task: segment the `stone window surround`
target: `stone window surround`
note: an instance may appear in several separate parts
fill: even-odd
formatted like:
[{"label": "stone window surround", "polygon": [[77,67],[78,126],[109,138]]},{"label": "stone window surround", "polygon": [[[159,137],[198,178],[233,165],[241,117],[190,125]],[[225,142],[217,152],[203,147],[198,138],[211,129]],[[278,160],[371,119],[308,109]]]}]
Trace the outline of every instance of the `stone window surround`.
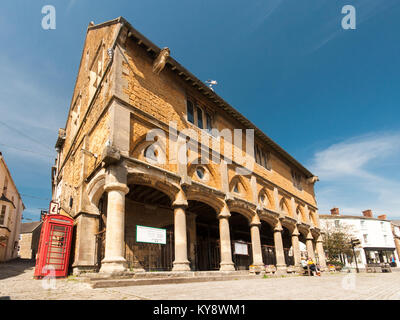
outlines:
[{"label": "stone window surround", "polygon": [[[200,104],[194,99],[190,97],[189,96],[186,100],[186,120],[189,124],[194,126],[199,129],[203,130],[208,133],[212,133],[210,131],[213,127],[213,117],[211,113],[207,108]],[[189,101],[191,103],[193,110],[193,124],[188,118],[188,105]],[[202,113],[202,124],[203,128],[199,127],[198,124],[198,109],[200,109]]]}]

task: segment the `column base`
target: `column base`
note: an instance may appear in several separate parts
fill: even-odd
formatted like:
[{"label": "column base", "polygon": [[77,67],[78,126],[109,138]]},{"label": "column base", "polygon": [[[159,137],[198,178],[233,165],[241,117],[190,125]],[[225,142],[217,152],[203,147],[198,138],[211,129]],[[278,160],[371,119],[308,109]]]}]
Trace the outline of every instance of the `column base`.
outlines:
[{"label": "column base", "polygon": [[286,275],[287,273],[287,266],[285,265],[276,265],[276,270],[275,275]]},{"label": "column base", "polygon": [[82,274],[91,273],[97,273],[98,270],[96,266],[91,266],[85,265],[87,266],[80,266],[78,265],[74,266],[74,265],[72,266],[73,270],[73,275],[77,275],[78,276]]},{"label": "column base", "polygon": [[182,272],[191,271],[190,264],[190,262],[189,261],[185,261],[183,262],[175,262],[173,263],[173,267],[172,271],[175,272]]},{"label": "column base", "polygon": [[221,262],[220,265],[220,271],[235,271],[235,266],[233,262]]},{"label": "column base", "polygon": [[262,263],[256,263],[258,264],[253,264],[249,269],[250,273],[255,274],[264,274],[266,273],[266,269],[264,264]]},{"label": "column base", "polygon": [[122,257],[118,257],[116,258],[107,258],[102,261],[102,265],[100,271],[100,273],[112,274],[119,273],[123,273],[127,271],[127,266],[126,268],[127,263],[125,259]]}]

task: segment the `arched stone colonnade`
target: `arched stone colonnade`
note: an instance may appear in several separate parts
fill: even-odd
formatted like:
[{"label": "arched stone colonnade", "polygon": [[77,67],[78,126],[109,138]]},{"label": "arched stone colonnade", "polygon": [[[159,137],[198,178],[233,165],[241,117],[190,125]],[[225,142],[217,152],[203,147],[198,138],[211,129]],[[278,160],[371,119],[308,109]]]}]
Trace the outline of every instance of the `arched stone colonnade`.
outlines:
[{"label": "arched stone colonnade", "polygon": [[[266,209],[261,205],[256,205],[245,200],[195,182],[188,184],[182,182],[179,176],[160,169],[156,170],[139,162],[133,166],[126,165],[110,166],[91,180],[87,188],[89,200],[94,209],[103,193],[107,196],[107,223],[105,243],[105,254],[101,264],[101,272],[109,273],[122,272],[126,270],[125,248],[125,204],[130,185],[141,185],[151,187],[165,194],[170,200],[173,215],[174,251],[173,271],[190,271],[191,267],[188,255],[190,254],[188,239],[188,209],[190,201],[205,203],[215,211],[218,223],[220,260],[219,265],[219,271],[235,271],[235,265],[233,260],[231,227],[230,222],[233,213],[242,215],[246,219],[251,240],[251,264],[262,271],[266,263],[263,252],[265,246],[263,242],[262,225],[266,223],[273,233],[273,248],[275,256],[277,272],[295,271],[299,269],[301,264],[301,257],[299,243],[301,236],[306,242],[308,255],[315,259],[317,256],[322,269],[326,266],[320,230],[305,223],[300,223],[294,218],[272,210]],[[288,231],[294,262],[292,266],[288,267],[282,235],[284,230]]]}]

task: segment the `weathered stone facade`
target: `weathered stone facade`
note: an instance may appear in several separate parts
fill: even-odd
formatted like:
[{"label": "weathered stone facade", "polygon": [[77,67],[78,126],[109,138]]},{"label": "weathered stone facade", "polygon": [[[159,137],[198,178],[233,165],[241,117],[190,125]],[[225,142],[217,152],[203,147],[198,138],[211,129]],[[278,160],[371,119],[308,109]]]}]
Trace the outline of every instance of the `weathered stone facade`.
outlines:
[{"label": "weathered stone facade", "polygon": [[19,245],[19,251],[18,255],[20,259],[32,260],[36,259],[36,254],[38,253],[38,249],[40,237],[42,222],[38,221],[40,222],[24,223],[22,224]]},{"label": "weathered stone facade", "polygon": [[[172,58],[167,56],[165,67],[153,72],[154,62],[162,51],[121,18],[98,25],[89,25],[76,84],[66,127],[60,131],[56,147],[59,152],[53,182],[54,198],[60,202],[62,213],[75,217],[76,233],[73,265],[76,272],[100,268],[104,272],[124,271],[128,267],[137,270],[148,269],[150,253],[146,256],[145,251],[154,253],[154,260],[172,260],[170,253],[161,247],[147,247],[134,243],[136,225],[169,229],[173,248],[173,271],[204,269],[211,264],[200,257],[200,237],[211,253],[210,238],[218,249],[215,253],[219,258],[218,270],[235,270],[243,257],[233,257],[232,242],[246,239],[249,245],[252,261],[240,262],[261,268],[266,264],[263,251],[269,245],[274,246],[277,270],[287,271],[286,249],[292,248],[293,267],[299,268],[300,263],[299,238],[308,245],[309,255],[314,256],[316,248],[321,266],[325,267],[314,188],[317,178],[204,84]],[[256,151],[246,148],[247,137],[233,135],[236,129],[253,129]],[[254,165],[249,172],[241,173],[244,164],[239,162],[241,158]],[[196,115],[190,119],[189,103],[195,106]],[[206,129],[206,125],[219,130],[220,136]],[[206,156],[217,160],[208,162],[201,161]],[[186,161],[178,161],[179,151]],[[148,136],[154,129],[156,138]],[[236,137],[231,142],[228,134]],[[263,230],[269,230],[268,237]]]},{"label": "weathered stone facade", "polygon": [[20,232],[22,213],[25,208],[20,195],[14,182],[1,152],[0,153],[0,262],[9,261],[18,257],[18,245]]}]

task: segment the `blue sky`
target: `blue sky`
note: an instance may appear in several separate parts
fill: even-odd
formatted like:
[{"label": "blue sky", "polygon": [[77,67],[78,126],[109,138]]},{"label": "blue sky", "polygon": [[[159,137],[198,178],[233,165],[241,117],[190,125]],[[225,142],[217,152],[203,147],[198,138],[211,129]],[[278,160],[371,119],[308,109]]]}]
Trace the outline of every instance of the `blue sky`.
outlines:
[{"label": "blue sky", "polygon": [[[340,207],[343,214],[361,214],[362,210],[371,209],[377,214],[386,214],[390,217],[400,217],[400,126],[399,122],[400,80],[400,1],[355,0],[337,1],[327,0],[199,1],[176,0],[162,1],[91,1],[87,0],[41,1],[16,0],[0,2],[0,40],[3,45],[0,54],[0,146],[27,208],[23,217],[37,220],[41,208],[47,208],[51,197],[50,169],[55,157],[54,147],[58,128],[64,128],[87,26],[90,21],[100,23],[122,15],[138,30],[160,47],[169,46],[173,57],[202,80],[213,79],[219,81],[216,92],[255,124],[321,179],[316,188],[320,213],[328,213],[333,206]],[[44,31],[41,27],[42,7],[49,4],[55,6],[57,14],[57,30]],[[342,6],[352,4],[357,11],[357,30],[345,30],[341,28]]]}]

